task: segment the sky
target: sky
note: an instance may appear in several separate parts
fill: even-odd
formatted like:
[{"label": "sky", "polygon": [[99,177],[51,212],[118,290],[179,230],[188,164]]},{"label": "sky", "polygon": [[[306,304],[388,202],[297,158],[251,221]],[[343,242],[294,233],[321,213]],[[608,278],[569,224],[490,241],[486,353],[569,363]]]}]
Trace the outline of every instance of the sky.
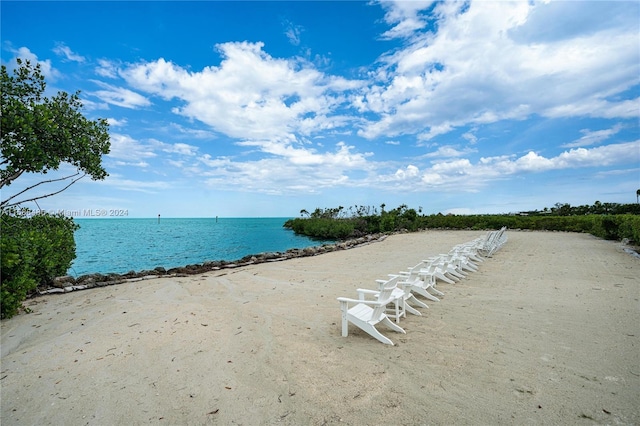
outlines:
[{"label": "sky", "polygon": [[[71,212],[72,216],[181,217],[296,217],[305,209],[385,205],[387,210],[404,204],[425,214],[484,214],[539,210],[560,203],[574,206],[599,202],[634,203],[640,184],[640,2],[610,1],[371,1],[265,1],[17,2],[1,1],[1,63],[12,71],[18,57],[40,63],[47,80],[47,95],[80,90],[85,117],[108,119],[112,150],[102,160],[109,175],[103,182],[84,178],[60,194],[25,205],[37,210]],[[42,175],[25,175],[3,190],[2,199],[43,179]],[[60,167],[59,176],[76,172],[69,166]]]}]

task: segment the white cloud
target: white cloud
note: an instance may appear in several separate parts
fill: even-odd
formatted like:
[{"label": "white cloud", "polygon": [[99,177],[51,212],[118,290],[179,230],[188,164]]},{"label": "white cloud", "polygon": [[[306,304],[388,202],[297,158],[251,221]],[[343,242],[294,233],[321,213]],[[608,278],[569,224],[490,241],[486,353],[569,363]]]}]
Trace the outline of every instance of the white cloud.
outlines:
[{"label": "white cloud", "polygon": [[198,150],[198,147],[190,145],[183,143],[175,143],[173,144],[164,144],[163,151],[169,153],[174,153],[187,156],[195,156]]},{"label": "white cloud", "polygon": [[86,111],[107,110],[109,109],[109,104],[104,102],[95,102],[89,99],[85,98],[82,99],[83,109]]},{"label": "white cloud", "polygon": [[[428,140],[465,125],[493,123],[502,120],[523,119],[535,114],[553,118],[574,117],[634,118],[640,106],[638,99],[625,99],[625,92],[640,83],[640,46],[637,34],[637,5],[628,2],[614,7],[616,15],[606,14],[611,21],[580,31],[574,29],[547,39],[538,35],[546,31],[542,24],[557,13],[540,2],[439,2],[433,8],[437,20],[432,31],[416,32],[413,25],[414,36],[406,47],[381,58],[386,64],[385,70],[377,73],[379,79],[353,103],[358,110],[377,114],[358,134],[368,138],[421,132],[421,140]],[[414,21],[419,14],[419,3],[411,2],[386,3],[388,22]],[[563,2],[564,13],[582,15],[585,4],[581,2]]]},{"label": "white cloud", "polygon": [[119,66],[116,62],[104,59],[98,59],[98,65],[95,70],[96,74],[102,77],[109,78],[118,78]]},{"label": "white cloud", "polygon": [[344,92],[358,87],[361,83],[349,81],[343,78],[326,76],[304,62],[272,58],[262,50],[263,43],[225,43],[217,46],[223,58],[219,67],[207,67],[199,72],[191,72],[164,59],[132,66],[122,72],[128,83],[137,89],[160,96],[167,100],[176,98],[185,104],[174,109],[175,113],[198,120],[231,137],[249,140],[292,140],[294,133],[309,134],[319,130],[333,129],[338,125],[343,125],[344,119],[330,115],[340,105],[345,103]]},{"label": "white cloud", "polygon": [[117,166],[123,166],[141,168],[147,168],[150,164],[144,161],[133,162],[123,161],[115,161],[113,164]]},{"label": "white cloud", "polygon": [[81,55],[74,53],[69,47],[62,43],[58,43],[53,50],[54,53],[65,58],[66,60],[76,62],[83,63],[87,59]]},{"label": "white cloud", "polygon": [[398,1],[391,1],[383,0],[378,3],[386,10],[384,19],[386,23],[394,26],[383,34],[382,39],[405,38],[410,37],[414,35],[416,31],[426,27],[425,19],[420,16],[420,12],[428,8],[435,2],[430,0],[419,0],[408,1],[404,0]]},{"label": "white cloud", "polygon": [[283,20],[283,25],[285,28],[285,35],[291,44],[295,46],[299,46],[301,41],[300,37],[302,32],[305,30],[302,26],[295,25],[291,22],[287,20]]},{"label": "white cloud", "polygon": [[477,142],[478,138],[471,132],[467,132],[463,134],[462,137],[469,142],[469,143],[474,144]]},{"label": "white cloud", "polygon": [[562,147],[569,148],[588,146],[596,144],[608,139],[619,132],[623,127],[621,124],[615,124],[612,128],[596,131],[592,131],[588,129],[581,130],[583,136],[576,140],[566,144],[562,145]]},{"label": "white cloud", "polygon": [[481,162],[483,168],[491,169],[503,175],[507,175],[522,172],[539,172],[586,167],[599,167],[636,162],[640,162],[640,140],[626,143],[610,144],[589,149],[583,148],[572,149],[565,151],[554,157],[546,158],[532,151],[514,160],[504,156],[492,158],[484,158]]},{"label": "white cloud", "polygon": [[269,147],[265,143],[263,146],[272,149],[275,156],[249,161],[236,161],[228,157],[213,157],[206,153],[197,159],[201,166],[183,167],[185,171],[206,179],[207,184],[213,188],[232,190],[251,191],[274,194],[316,193],[322,189],[339,186],[351,186],[363,184],[350,178],[353,173],[371,173],[374,166],[365,160],[369,154],[354,153],[352,147],[342,143],[337,144],[334,151],[325,153],[318,153],[311,150],[283,146],[276,143]]},{"label": "white cloud", "polygon": [[92,92],[90,93],[106,103],[126,108],[133,109],[151,105],[151,102],[145,97],[128,89],[118,87],[94,80],[94,82],[105,89]]},{"label": "white cloud", "polygon": [[151,146],[145,145],[127,135],[113,133],[110,135],[111,147],[108,157],[120,160],[125,160],[128,162],[137,161],[141,161],[145,159],[156,157],[156,154]]},{"label": "white cloud", "polygon": [[440,146],[436,151],[425,154],[423,157],[428,158],[441,158],[460,157],[476,151],[477,150],[467,148],[463,150],[459,150],[452,146],[447,145],[445,146]]},{"label": "white cloud", "polygon": [[404,169],[398,169],[395,174],[394,177],[396,179],[403,180],[409,178],[414,178],[418,176],[419,174],[419,168],[413,165],[409,165]]},{"label": "white cloud", "polygon": [[127,123],[127,118],[120,120],[113,118],[108,118],[107,121],[110,127],[122,127],[126,125]]},{"label": "white cloud", "polygon": [[640,163],[640,141],[607,145],[590,149],[580,148],[568,150],[554,157],[547,158],[531,151],[520,157],[508,156],[486,157],[482,158],[475,164],[464,158],[433,163],[430,167],[419,168],[411,164],[405,169],[398,169],[395,173],[387,175],[380,175],[379,182],[380,186],[387,189],[401,187],[408,191],[431,189],[454,189],[460,191],[476,191],[494,181],[530,173],[539,173],[555,170],[561,170],[590,167],[599,167],[630,163]]}]

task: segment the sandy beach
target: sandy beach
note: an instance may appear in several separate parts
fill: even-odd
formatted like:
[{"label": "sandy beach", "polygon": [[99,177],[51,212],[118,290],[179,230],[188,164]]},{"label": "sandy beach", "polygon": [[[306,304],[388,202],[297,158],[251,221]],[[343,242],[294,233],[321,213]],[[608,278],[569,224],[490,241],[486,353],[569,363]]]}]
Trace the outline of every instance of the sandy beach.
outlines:
[{"label": "sandy beach", "polygon": [[620,244],[584,234],[508,231],[508,243],[475,273],[456,284],[437,284],[445,296],[421,310],[423,315],[401,319],[404,335],[379,327],[396,345],[384,345],[350,325],[348,338],[341,338],[339,296],[356,297],[355,288],[375,288],[375,280],[403,270],[430,256],[448,252],[455,245],[486,234],[481,231],[430,231],[390,236],[382,241],[348,250],[185,277],[154,279],[59,295],[51,295],[26,301],[32,312],[1,322],[1,425],[124,425],[147,424],[188,425],[222,424],[247,425],[283,424],[292,425],[408,425],[431,424],[461,425],[530,424],[640,424],[640,259],[625,252]]}]

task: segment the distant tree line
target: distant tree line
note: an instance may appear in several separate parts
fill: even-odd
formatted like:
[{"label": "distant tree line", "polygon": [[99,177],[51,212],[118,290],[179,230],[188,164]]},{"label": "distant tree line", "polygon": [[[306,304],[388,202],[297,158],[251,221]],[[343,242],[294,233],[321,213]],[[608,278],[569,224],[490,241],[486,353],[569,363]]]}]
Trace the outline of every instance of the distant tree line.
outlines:
[{"label": "distant tree line", "polygon": [[640,204],[601,203],[597,200],[594,205],[573,207],[568,204],[557,203],[554,207],[541,210],[511,214],[467,215],[441,214],[423,215],[421,206],[416,210],[404,204],[394,209],[386,210],[384,203],[379,208],[368,206],[360,206],[316,209],[311,213],[306,210],[301,210],[301,217],[289,220],[283,226],[297,233],[313,238],[338,240],[358,237],[369,234],[396,232],[400,231],[411,232],[428,229],[470,229],[474,230],[495,229],[505,226],[511,229],[547,230],[589,233],[601,238],[615,240],[629,239],[640,243]]},{"label": "distant tree line", "polygon": [[522,213],[532,215],[544,215],[548,214],[560,216],[569,216],[595,214],[597,215],[610,214],[616,215],[621,214],[640,214],[640,204],[601,203],[600,201],[595,201],[594,205],[588,205],[572,206],[567,203],[556,203],[553,207],[549,208],[546,207],[541,211],[536,210]]}]

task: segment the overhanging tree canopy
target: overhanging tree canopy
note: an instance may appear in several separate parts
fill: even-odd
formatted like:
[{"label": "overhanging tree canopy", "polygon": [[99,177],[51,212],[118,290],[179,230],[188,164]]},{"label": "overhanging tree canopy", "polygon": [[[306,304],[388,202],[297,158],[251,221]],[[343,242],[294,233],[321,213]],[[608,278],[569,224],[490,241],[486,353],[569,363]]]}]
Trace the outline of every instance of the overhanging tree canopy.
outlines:
[{"label": "overhanging tree canopy", "polygon": [[[0,201],[0,208],[12,207],[22,203],[48,197],[61,192],[83,177],[89,175],[92,180],[103,180],[108,174],[101,164],[102,155],[108,154],[110,147],[108,124],[105,119],[89,120],[81,113],[82,103],[79,98],[79,91],[71,95],[60,91],[56,96],[49,98],[43,97],[46,83],[39,64],[34,66],[28,61],[17,60],[18,67],[10,77],[5,65],[1,67],[1,90],[2,94],[0,137],[0,188],[10,185],[25,173],[45,173],[58,169],[61,163],[67,163],[77,167],[77,172],[68,176],[43,181],[25,188],[5,200]],[[46,183],[66,181],[67,185],[57,191],[30,197],[27,192]]]}]

